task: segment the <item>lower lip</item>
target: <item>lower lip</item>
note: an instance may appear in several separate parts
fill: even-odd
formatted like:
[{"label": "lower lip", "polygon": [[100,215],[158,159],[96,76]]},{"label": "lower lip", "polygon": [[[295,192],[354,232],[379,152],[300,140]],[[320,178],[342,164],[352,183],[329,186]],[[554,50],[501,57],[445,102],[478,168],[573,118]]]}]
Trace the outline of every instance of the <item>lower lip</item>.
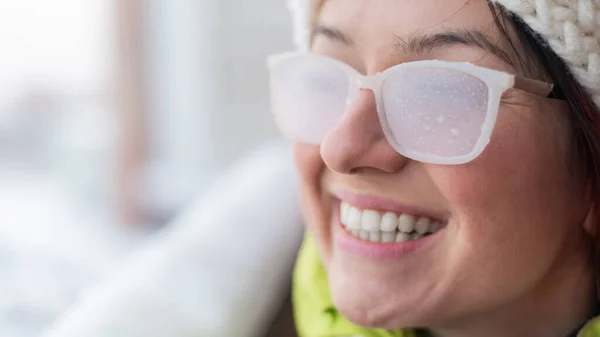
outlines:
[{"label": "lower lip", "polygon": [[350,234],[341,223],[339,216],[339,202],[337,206],[334,219],[335,223],[334,230],[334,235],[337,246],[343,250],[368,258],[379,258],[386,259],[403,257],[414,254],[433,245],[444,229],[443,228],[436,232],[420,239],[402,242],[384,243],[374,242],[363,240]]}]

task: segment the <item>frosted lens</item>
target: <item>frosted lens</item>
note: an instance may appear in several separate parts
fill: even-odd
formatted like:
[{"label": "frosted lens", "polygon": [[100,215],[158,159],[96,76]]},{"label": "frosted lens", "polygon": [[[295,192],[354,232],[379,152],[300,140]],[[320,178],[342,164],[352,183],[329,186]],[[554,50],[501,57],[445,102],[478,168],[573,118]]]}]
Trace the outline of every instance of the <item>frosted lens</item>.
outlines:
[{"label": "frosted lens", "polygon": [[419,69],[406,69],[392,74],[385,79],[382,90],[382,99],[385,117],[389,126],[391,135],[401,153],[407,151],[428,156],[436,156],[449,158],[467,155],[473,151],[481,135],[487,112],[488,98],[487,85],[477,78],[456,70],[436,68],[423,68]]},{"label": "frosted lens", "polygon": [[342,117],[346,108],[346,99],[348,95],[349,81],[347,74],[342,70],[329,63],[313,58],[299,58],[289,60],[276,66],[271,69],[271,92],[272,106],[279,126],[285,136],[298,141],[316,144],[320,143],[326,134]]}]

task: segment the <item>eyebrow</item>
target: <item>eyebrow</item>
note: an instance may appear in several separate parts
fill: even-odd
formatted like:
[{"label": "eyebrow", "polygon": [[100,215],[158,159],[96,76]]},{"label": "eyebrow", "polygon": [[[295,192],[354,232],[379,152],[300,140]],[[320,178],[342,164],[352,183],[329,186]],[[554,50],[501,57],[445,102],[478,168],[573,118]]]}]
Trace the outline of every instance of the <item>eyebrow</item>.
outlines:
[{"label": "eyebrow", "polygon": [[321,24],[317,24],[313,32],[313,38],[319,35],[324,36],[334,41],[350,46],[354,44],[354,43],[351,37],[340,30],[335,28],[326,26]]},{"label": "eyebrow", "polygon": [[485,50],[501,59],[508,64],[515,65],[509,54],[500,48],[481,32],[476,30],[459,30],[457,31],[451,31],[428,35],[412,36],[406,40],[396,35],[394,46],[399,53],[404,53],[412,52],[418,54],[426,52],[432,52],[439,49],[457,45],[463,45],[477,47]]},{"label": "eyebrow", "polygon": [[[429,52],[457,45],[463,45],[477,47],[485,50],[511,65],[515,65],[514,61],[509,54],[487,38],[482,32],[475,30],[458,30],[426,35],[417,35],[404,39],[398,36],[394,36],[394,47],[398,54],[404,55],[411,52],[418,54]],[[354,44],[353,39],[347,34],[340,30],[333,27],[329,27],[322,24],[317,24],[313,32],[313,38],[319,35],[329,38],[331,40],[350,46]]]},{"label": "eyebrow", "polygon": [[[416,53],[431,52],[441,48],[448,47],[455,45],[464,45],[482,48],[495,55],[504,61],[514,66],[514,62],[510,55],[488,39],[484,34],[479,31],[473,30],[459,30],[427,35],[413,36],[406,40],[396,36],[394,46],[399,54],[411,52]],[[513,88],[520,89],[543,97],[554,98],[564,100],[561,88],[550,83],[518,75],[515,74]],[[313,38],[318,35],[322,35],[330,39],[346,45],[353,45],[354,43],[351,37],[342,31],[335,28],[318,24],[313,33]]]}]

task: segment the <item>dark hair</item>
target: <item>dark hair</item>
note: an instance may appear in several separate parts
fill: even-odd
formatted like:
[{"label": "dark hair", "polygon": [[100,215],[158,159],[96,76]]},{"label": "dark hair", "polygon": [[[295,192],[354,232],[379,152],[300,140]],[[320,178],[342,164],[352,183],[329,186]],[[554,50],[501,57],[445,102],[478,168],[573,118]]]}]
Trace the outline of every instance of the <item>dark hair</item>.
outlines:
[{"label": "dark hair", "polygon": [[[488,2],[491,11],[497,26],[500,30],[501,34],[508,42],[523,69],[538,69],[544,72],[544,76],[559,88],[561,98],[565,100],[570,110],[567,119],[571,129],[571,152],[568,159],[568,166],[572,173],[589,184],[591,194],[595,209],[600,216],[600,112],[591,97],[576,79],[563,59],[554,52],[545,39],[535,32],[518,16],[511,13],[501,6]],[[596,273],[600,276],[600,218],[592,230],[593,243],[590,248]],[[507,23],[513,26],[517,38],[511,38],[507,28]]]}]

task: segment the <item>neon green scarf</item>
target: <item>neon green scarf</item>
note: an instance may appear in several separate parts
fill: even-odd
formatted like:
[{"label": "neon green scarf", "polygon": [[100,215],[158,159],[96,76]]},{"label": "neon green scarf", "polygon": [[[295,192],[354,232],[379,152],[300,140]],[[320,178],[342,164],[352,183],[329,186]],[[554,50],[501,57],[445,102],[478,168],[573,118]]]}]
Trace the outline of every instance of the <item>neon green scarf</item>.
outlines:
[{"label": "neon green scarf", "polygon": [[[313,235],[307,234],[299,254],[294,273],[293,286],[293,301],[296,326],[301,337],[344,337],[349,336],[372,337],[416,337],[415,331],[408,329],[390,331],[388,330],[362,328],[351,323],[336,311],[331,298],[326,273],[320,261]],[[576,337],[600,337],[600,316],[588,322]]]}]

